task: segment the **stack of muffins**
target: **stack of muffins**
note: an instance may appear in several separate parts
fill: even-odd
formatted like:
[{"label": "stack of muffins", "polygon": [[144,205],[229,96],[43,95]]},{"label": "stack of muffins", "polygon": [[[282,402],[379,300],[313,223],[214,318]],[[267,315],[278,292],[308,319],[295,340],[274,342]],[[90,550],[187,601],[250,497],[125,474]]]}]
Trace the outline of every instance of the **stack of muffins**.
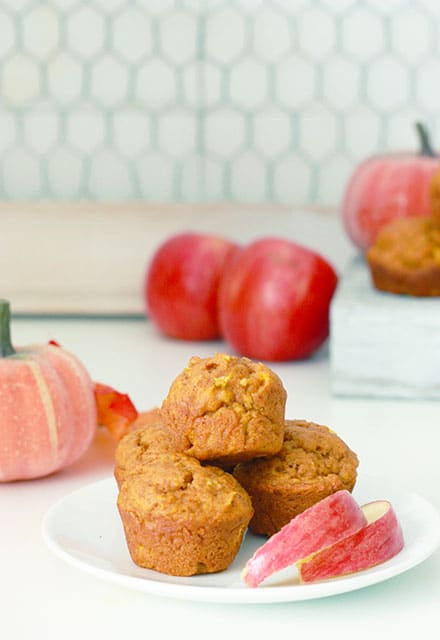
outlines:
[{"label": "stack of muffins", "polygon": [[305,421],[285,419],[286,392],[279,377],[264,364],[225,354],[217,354],[209,358],[194,357],[172,384],[161,408],[141,415],[132,431],[120,441],[115,455],[115,476],[119,489],[117,503],[131,557],[137,565],[171,575],[184,576],[222,571],[230,565],[238,552],[247,528],[253,533],[269,536],[277,532],[294,517],[323,498],[341,489],[352,490],[356,481],[358,461],[356,454],[333,432],[326,427]]}]

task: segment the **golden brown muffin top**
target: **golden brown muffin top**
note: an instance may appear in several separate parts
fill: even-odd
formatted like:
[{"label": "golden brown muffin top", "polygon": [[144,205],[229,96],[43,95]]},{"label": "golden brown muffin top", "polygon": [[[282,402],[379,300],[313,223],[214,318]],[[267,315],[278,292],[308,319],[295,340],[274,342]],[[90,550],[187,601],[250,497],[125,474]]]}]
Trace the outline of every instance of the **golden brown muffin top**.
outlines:
[{"label": "golden brown muffin top", "polygon": [[153,453],[162,452],[178,452],[177,444],[173,432],[159,422],[139,426],[134,430],[125,435],[118,444],[115,453],[115,466],[120,467],[128,471],[137,471],[140,465],[144,464],[145,458]]},{"label": "golden brown muffin top", "polygon": [[216,467],[203,466],[194,458],[181,454],[158,453],[150,457],[142,473],[130,476],[122,483],[117,502],[137,514],[141,518],[157,520],[162,518],[183,521],[206,521],[206,525],[219,519],[233,519],[242,514],[244,519],[250,518],[253,512],[250,499],[247,493],[231,475]]},{"label": "golden brown muffin top", "polygon": [[[162,405],[162,413],[168,425],[180,433],[184,441],[183,447],[193,455],[202,459],[214,459],[219,442],[223,437],[226,454],[253,448],[258,445],[258,441],[273,431],[277,441],[277,450],[281,445],[281,435],[287,394],[279,377],[265,365],[246,358],[224,354],[216,354],[208,358],[192,357],[188,365],[174,381]],[[232,450],[228,451],[228,441],[231,441]]]},{"label": "golden brown muffin top", "polygon": [[302,420],[286,420],[283,447],[279,453],[267,459],[259,459],[239,464],[234,470],[235,477],[240,481],[240,477],[249,489],[252,485],[285,486],[311,483],[317,479],[337,474],[343,484],[352,485],[358,464],[356,453],[352,452],[342,439],[326,426]]},{"label": "golden brown muffin top", "polygon": [[384,226],[379,233],[375,241],[366,254],[369,263],[379,260],[385,268],[394,269],[398,267],[411,271],[429,268],[433,266],[440,267],[440,228],[431,216],[412,217],[398,218]]},{"label": "golden brown muffin top", "polygon": [[214,412],[226,404],[234,407],[235,411],[242,412],[256,410],[264,412],[267,390],[270,385],[276,385],[278,394],[285,398],[286,393],[278,376],[263,363],[255,362],[245,357],[241,357],[224,354],[216,354],[212,357],[204,358],[193,356],[190,360],[188,365],[172,384],[168,396],[163,405],[167,410],[170,398],[174,394],[185,397],[198,398],[198,408],[187,408],[195,415],[200,408],[205,412]]}]

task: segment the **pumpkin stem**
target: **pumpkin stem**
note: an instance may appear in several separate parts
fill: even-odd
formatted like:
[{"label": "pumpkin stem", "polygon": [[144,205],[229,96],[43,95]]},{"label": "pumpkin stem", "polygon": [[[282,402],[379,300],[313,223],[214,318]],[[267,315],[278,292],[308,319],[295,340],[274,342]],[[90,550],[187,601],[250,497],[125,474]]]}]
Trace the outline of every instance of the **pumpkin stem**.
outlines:
[{"label": "pumpkin stem", "polygon": [[423,156],[434,157],[437,155],[432,148],[430,138],[426,126],[422,123],[416,122],[415,126],[417,131],[420,144],[420,150],[419,154]]},{"label": "pumpkin stem", "polygon": [[9,302],[5,300],[0,299],[0,357],[6,357],[14,354],[15,350],[12,345],[11,341],[10,332],[10,309]]}]

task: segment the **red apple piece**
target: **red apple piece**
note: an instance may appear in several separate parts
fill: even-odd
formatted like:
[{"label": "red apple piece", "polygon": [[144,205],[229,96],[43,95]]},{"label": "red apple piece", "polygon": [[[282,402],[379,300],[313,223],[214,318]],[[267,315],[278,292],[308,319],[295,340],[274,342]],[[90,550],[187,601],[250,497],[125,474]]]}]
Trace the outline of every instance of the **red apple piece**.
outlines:
[{"label": "red apple piece", "polygon": [[138,418],[138,413],[136,408],[128,395],[122,393],[107,385],[95,382],[94,391],[97,410],[98,424],[107,428],[108,430],[116,440],[120,440],[130,429],[133,423]]},{"label": "red apple piece", "polygon": [[307,583],[350,574],[373,567],[394,557],[404,546],[403,535],[398,520],[390,502],[383,500],[369,503],[361,507],[367,521],[366,526],[354,533],[298,562],[297,566],[301,582]]},{"label": "red apple piece", "polygon": [[242,575],[243,580],[251,587],[256,587],[265,579],[277,571],[281,570],[301,559],[309,556],[314,552],[333,544],[342,538],[346,537],[365,526],[367,521],[363,512],[348,490],[341,490],[323,499],[294,518],[278,532],[269,538],[255,553],[251,559],[247,562]]}]

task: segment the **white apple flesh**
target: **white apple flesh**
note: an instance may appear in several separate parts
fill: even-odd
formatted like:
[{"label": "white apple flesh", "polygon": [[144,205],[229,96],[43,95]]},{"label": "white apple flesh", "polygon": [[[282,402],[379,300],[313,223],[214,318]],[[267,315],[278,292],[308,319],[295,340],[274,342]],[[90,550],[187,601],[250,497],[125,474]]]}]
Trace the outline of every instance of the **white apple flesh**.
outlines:
[{"label": "white apple flesh", "polygon": [[255,587],[272,574],[285,568],[321,549],[329,546],[363,528],[368,523],[362,510],[349,492],[345,490],[340,490],[317,503],[300,514],[263,544],[246,564],[241,576],[248,586]]},{"label": "white apple flesh", "polygon": [[307,558],[303,556],[297,563],[300,582],[307,583],[347,575],[376,566],[394,557],[404,546],[403,534],[394,510],[388,501],[382,500],[366,504],[362,507],[367,523],[363,528],[333,544],[318,550]]}]

